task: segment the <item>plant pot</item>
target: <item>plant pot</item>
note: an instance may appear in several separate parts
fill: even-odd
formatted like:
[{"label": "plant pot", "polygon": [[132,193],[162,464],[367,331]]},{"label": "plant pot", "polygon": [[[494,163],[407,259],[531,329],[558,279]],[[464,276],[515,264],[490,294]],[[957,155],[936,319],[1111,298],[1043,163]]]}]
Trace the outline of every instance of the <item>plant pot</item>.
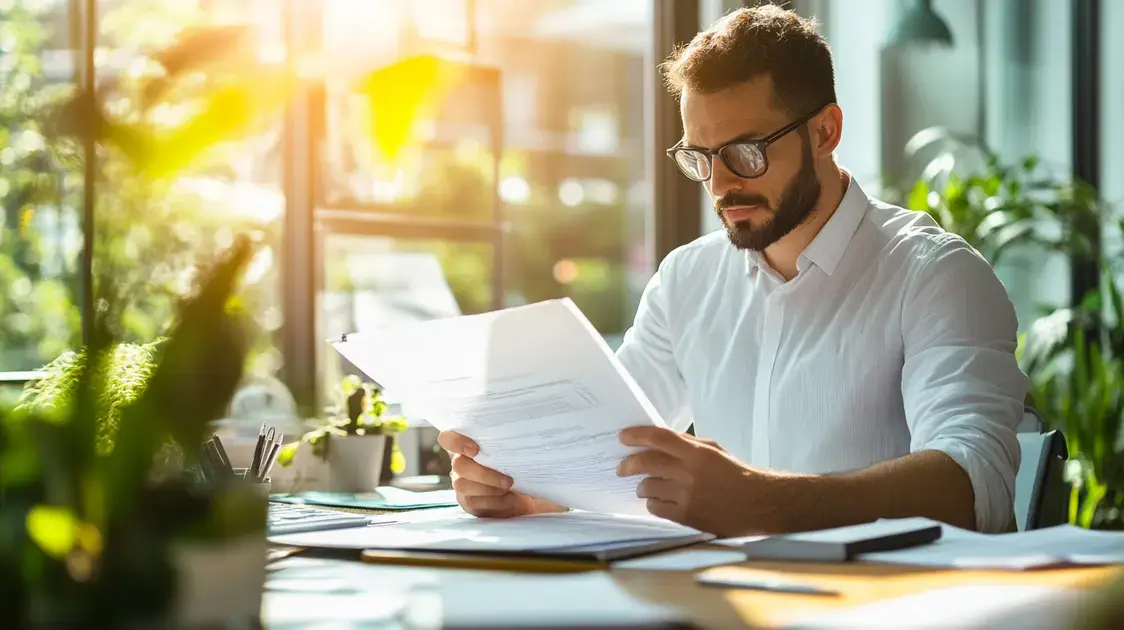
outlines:
[{"label": "plant pot", "polygon": [[255,522],[260,515],[261,528],[254,531],[227,534],[211,539],[187,539],[174,541],[171,548],[171,558],[177,577],[173,627],[188,628],[225,627],[259,627],[268,551],[268,544],[265,533],[270,485],[266,483],[248,485],[229,498],[238,501]]},{"label": "plant pot", "polygon": [[370,436],[330,436],[327,443],[328,483],[329,491],[355,493],[375,491],[379,485],[383,467],[383,460],[387,450],[387,440],[385,435],[372,435]]}]

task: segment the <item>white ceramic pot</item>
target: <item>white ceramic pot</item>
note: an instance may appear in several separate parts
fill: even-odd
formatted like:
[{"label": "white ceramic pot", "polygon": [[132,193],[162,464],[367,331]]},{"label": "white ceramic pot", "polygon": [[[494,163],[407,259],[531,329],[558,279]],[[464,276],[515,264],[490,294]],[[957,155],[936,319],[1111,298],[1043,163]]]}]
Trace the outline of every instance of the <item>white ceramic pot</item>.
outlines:
[{"label": "white ceramic pot", "polygon": [[328,474],[328,490],[334,492],[362,493],[375,491],[378,487],[386,448],[387,437],[383,435],[342,437],[333,435],[328,437],[327,452]]},{"label": "white ceramic pot", "polygon": [[268,497],[270,489],[268,484],[259,484],[239,499],[255,502],[254,509],[260,511],[263,531],[220,540],[183,540],[174,542],[171,550],[173,566],[177,573],[176,603],[173,615],[176,627],[190,628],[215,627],[257,627],[261,612],[262,596],[266,575],[268,544],[264,534]]}]

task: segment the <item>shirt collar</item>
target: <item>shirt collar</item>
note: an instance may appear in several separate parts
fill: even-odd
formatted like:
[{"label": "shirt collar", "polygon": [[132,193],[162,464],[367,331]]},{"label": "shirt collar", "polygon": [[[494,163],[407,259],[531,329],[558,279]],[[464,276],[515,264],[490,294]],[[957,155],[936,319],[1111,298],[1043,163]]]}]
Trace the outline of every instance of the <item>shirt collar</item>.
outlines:
[{"label": "shirt collar", "polygon": [[[846,191],[832,216],[800,256],[797,266],[799,272],[803,272],[810,264],[814,264],[824,270],[828,275],[832,275],[838,266],[859,225],[866,214],[869,199],[852,175]],[[746,268],[747,276],[767,265],[763,253],[746,249]]]}]

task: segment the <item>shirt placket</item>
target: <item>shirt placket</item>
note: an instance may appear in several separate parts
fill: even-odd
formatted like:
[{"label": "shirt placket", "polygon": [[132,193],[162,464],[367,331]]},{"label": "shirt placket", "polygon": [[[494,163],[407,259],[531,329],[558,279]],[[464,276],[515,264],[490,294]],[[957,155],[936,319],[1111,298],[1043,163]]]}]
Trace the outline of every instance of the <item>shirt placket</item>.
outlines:
[{"label": "shirt placket", "polygon": [[753,465],[764,468],[770,467],[770,440],[772,377],[780,344],[783,320],[783,305],[782,296],[784,292],[782,288],[771,292],[765,301],[762,344],[755,388],[752,436],[752,453]]}]

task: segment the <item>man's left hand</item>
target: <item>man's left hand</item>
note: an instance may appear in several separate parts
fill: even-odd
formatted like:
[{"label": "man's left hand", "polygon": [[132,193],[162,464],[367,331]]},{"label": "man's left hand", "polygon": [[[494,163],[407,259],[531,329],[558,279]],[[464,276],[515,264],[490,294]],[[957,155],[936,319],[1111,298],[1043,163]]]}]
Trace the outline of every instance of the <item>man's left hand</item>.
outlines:
[{"label": "man's left hand", "polygon": [[627,428],[620,433],[620,440],[624,445],[646,449],[624,459],[618,468],[619,477],[645,475],[638,488],[638,497],[646,499],[649,512],[656,516],[723,537],[739,536],[774,530],[778,502],[772,500],[774,479],[772,475],[751,469],[726,452],[714,442],[660,427],[639,426]]}]

